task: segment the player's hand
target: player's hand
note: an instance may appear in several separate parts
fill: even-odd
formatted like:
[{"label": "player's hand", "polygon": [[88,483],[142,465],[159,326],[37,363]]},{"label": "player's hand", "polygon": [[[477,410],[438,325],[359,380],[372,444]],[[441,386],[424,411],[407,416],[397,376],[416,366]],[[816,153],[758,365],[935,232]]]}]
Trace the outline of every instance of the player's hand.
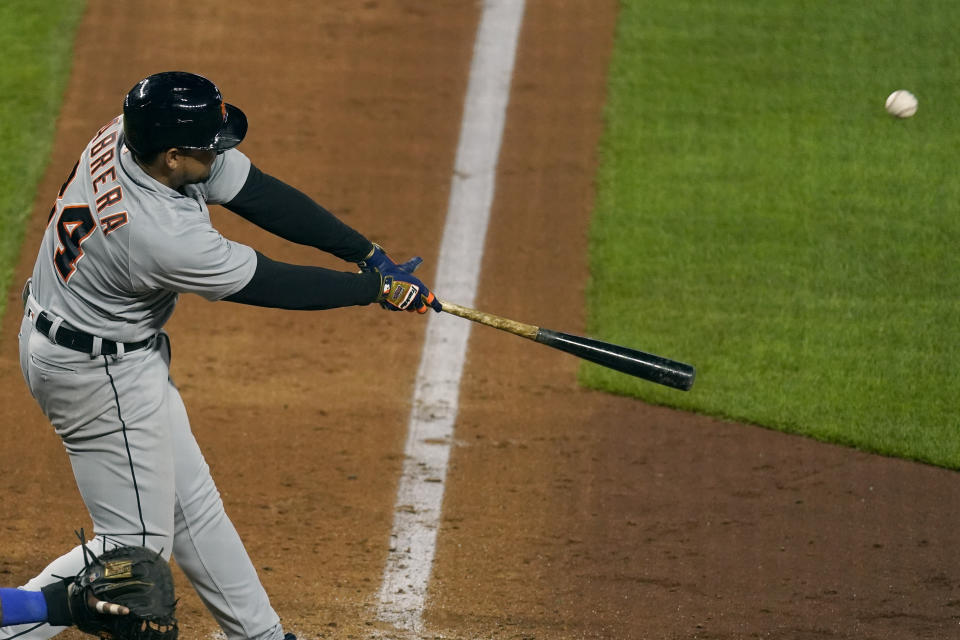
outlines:
[{"label": "player's hand", "polygon": [[[384,296],[383,288],[379,301],[382,307],[391,311],[408,310],[426,313],[428,305],[438,312],[442,310],[442,306],[432,293],[416,278],[409,276],[422,264],[422,258],[417,256],[399,265],[394,262],[378,244],[374,244],[370,255],[358,264],[362,272],[369,272],[376,271],[384,277],[383,286],[387,286],[387,275],[391,277],[391,284],[398,281],[395,275],[396,270],[402,272],[399,282],[410,281],[415,281],[422,299],[418,304],[409,304],[404,307],[400,307],[387,300]],[[393,295],[400,296],[402,285],[397,283],[394,287]]]},{"label": "player's hand", "polygon": [[94,611],[101,614],[112,615],[128,615],[131,611],[125,606],[108,602],[99,599],[94,596],[92,592],[87,592],[87,606],[90,611]]},{"label": "player's hand", "polygon": [[384,271],[380,271],[382,279],[381,286],[381,293],[378,300],[384,308],[397,311],[401,310],[416,311],[421,314],[432,308],[437,312],[442,311],[442,305],[432,292],[417,278],[410,273],[421,263],[421,258],[415,258],[401,265],[386,267]]},{"label": "player's hand", "polygon": [[373,248],[369,256],[362,260],[358,264],[362,272],[366,272],[377,271],[382,273],[386,269],[397,266],[380,245],[373,243]]},{"label": "player's hand", "polygon": [[362,272],[367,272],[376,271],[382,273],[387,269],[397,267],[409,273],[413,273],[419,266],[422,262],[422,258],[418,256],[398,265],[388,256],[381,246],[374,243],[371,253],[368,257],[358,263]]},{"label": "player's hand", "polygon": [[[96,612],[102,615],[124,616],[132,613],[128,607],[98,599],[90,592],[87,593],[87,606],[91,612]],[[165,635],[173,629],[173,625],[165,624],[150,620],[142,620],[140,623],[140,632],[146,632],[151,629]],[[137,637],[152,637],[154,634],[145,634]]]}]

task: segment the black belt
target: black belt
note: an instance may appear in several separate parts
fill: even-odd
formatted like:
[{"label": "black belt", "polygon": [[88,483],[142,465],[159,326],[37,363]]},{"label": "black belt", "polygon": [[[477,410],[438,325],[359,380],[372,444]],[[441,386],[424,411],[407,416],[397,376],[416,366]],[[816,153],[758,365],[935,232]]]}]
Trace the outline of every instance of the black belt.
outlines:
[{"label": "black belt", "polygon": [[[35,324],[38,330],[49,336],[59,345],[77,351],[89,354],[93,354],[94,336],[83,332],[70,329],[61,325],[58,329],[55,336],[50,336],[50,329],[53,323],[45,311],[40,311],[35,320]],[[114,355],[118,353],[117,342],[103,338],[99,355]],[[122,343],[125,353],[140,349],[151,343],[152,338],[141,341],[130,343]]]}]

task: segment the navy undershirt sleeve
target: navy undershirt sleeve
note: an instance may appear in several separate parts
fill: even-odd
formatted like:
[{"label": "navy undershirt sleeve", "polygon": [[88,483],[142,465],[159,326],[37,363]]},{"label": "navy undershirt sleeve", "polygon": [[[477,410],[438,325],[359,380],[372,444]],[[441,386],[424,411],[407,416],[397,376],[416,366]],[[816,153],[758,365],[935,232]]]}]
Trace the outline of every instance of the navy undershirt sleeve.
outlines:
[{"label": "navy undershirt sleeve", "polygon": [[310,266],[294,265],[275,261],[257,252],[257,268],[250,282],[238,292],[224,299],[228,301],[257,306],[298,310],[317,310],[368,304],[376,300],[380,292],[381,278],[378,273],[351,273]]},{"label": "navy undershirt sleeve", "polygon": [[367,257],[372,249],[372,243],[364,236],[343,222],[308,196],[295,188],[263,172],[252,164],[244,186],[230,202],[223,204],[226,208],[264,229],[289,241],[314,247],[332,254],[348,262],[358,262]]}]

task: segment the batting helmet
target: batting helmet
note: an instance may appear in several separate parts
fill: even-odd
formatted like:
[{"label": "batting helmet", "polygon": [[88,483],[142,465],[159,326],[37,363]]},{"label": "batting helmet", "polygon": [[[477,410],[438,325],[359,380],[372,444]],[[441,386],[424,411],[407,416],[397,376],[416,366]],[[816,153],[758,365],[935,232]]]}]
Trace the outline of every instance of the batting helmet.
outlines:
[{"label": "batting helmet", "polygon": [[219,90],[209,79],[188,72],[170,71],[152,75],[138,82],[127,94],[124,101],[124,133],[126,145],[140,156],[147,156],[172,147],[222,151],[235,147],[243,140],[247,130],[247,118],[240,109],[224,102]]}]

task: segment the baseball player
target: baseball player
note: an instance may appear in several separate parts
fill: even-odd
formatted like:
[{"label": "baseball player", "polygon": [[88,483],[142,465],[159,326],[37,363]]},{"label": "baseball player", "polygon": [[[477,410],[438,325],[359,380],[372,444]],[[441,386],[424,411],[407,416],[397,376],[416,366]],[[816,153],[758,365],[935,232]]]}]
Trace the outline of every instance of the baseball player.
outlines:
[{"label": "baseball player", "polygon": [[[57,195],[24,296],[25,312],[20,331],[20,363],[27,386],[63,441],[96,534],[173,556],[229,640],[294,640],[284,631],[222,502],[190,427],[181,397],[169,378],[170,340],[163,329],[181,293],[266,307],[313,310],[376,303],[389,310],[441,311],[440,302],[412,272],[420,258],[397,265],[377,246],[296,189],[260,171],[236,146],[245,138],[248,120],[240,109],[224,102],[218,88],[206,78],[186,72],[163,72],[140,80],[125,97],[122,114],[97,130]],[[215,202],[281,238],[321,249],[359,267],[346,272],[282,263],[226,238],[212,226],[207,206]],[[73,575],[83,566],[80,546],[53,562],[24,588],[38,590],[61,575]],[[47,625],[20,636],[30,640],[53,637],[61,629]]]}]

